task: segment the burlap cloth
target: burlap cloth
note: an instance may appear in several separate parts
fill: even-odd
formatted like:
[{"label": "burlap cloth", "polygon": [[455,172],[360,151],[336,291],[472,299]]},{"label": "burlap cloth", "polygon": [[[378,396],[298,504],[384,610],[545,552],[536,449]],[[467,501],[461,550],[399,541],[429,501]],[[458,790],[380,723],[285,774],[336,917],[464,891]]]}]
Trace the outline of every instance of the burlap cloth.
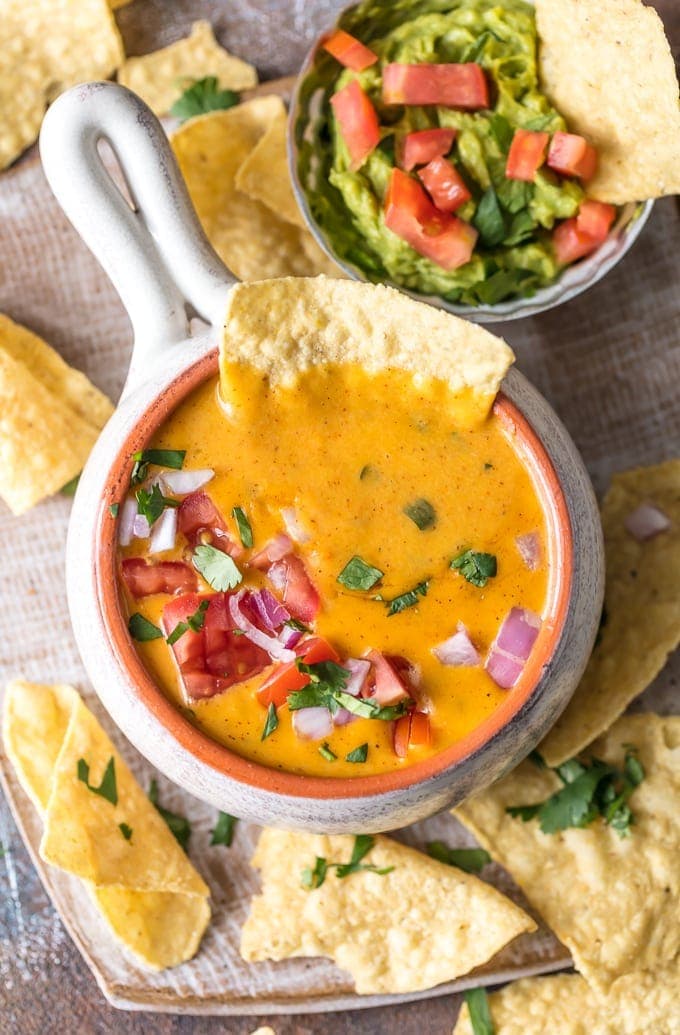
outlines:
[{"label": "burlap cloth", "polygon": [[[680,452],[680,213],[675,199],[658,202],[646,229],[628,257],[593,290],[551,313],[498,328],[515,348],[520,369],[539,387],[562,417],[583,455],[599,492],[613,471],[670,457]],[[257,880],[247,864],[258,830],[240,823],[232,849],[207,848],[215,811],[161,780],[162,801],[192,818],[191,851],[213,891],[214,919],[196,961],[161,975],[149,975],[115,948],[78,881],[39,865],[41,878],[107,995],[118,1004],[194,1012],[326,1009],[356,1006],[349,978],[324,960],[245,966],[238,957],[239,931]],[[36,157],[30,155],[0,178],[0,310],[41,334],[115,400],[122,386],[131,348],[130,324],[111,286],[52,198]],[[89,688],[71,634],[64,595],[63,552],[71,501],[57,496],[18,520],[0,503],[0,684],[16,674],[40,682],[73,682],[111,732],[144,786],[151,769],[117,734]],[[313,34],[329,23],[340,4],[241,0],[233,3],[138,1],[118,13],[128,53],[141,53],[179,37],[194,17],[210,16],[223,43],[257,64],[263,78],[293,72]],[[27,979],[57,951],[59,936],[51,913],[35,914],[21,853],[9,852],[4,858],[5,936],[0,947],[0,977]],[[565,951],[547,932],[520,939],[488,968],[495,977],[564,966]],[[9,798],[34,856],[41,827],[3,759],[2,769]],[[440,835],[451,843],[470,843],[450,817],[438,817],[403,834],[416,845]],[[678,711],[673,666],[669,666],[642,702],[665,711]],[[674,0],[658,4],[672,38],[680,38],[680,15]],[[4,803],[0,831],[16,842]],[[507,891],[509,879],[495,866],[488,876]]]}]

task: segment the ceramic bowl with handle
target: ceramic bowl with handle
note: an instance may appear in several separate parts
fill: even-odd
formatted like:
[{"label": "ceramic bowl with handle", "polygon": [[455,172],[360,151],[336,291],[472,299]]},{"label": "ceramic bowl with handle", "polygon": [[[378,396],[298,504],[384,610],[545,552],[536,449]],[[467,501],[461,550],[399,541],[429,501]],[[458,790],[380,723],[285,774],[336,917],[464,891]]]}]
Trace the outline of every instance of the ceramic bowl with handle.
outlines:
[{"label": "ceramic bowl with handle", "polygon": [[[274,770],[241,757],[202,733],[168,700],[145,669],[130,637],[118,587],[117,530],[108,508],[128,491],[131,454],[146,446],[158,428],[186,395],[217,372],[217,344],[227,300],[234,280],[210,246],[199,225],[161,125],[137,96],[112,83],[92,83],[70,89],[48,110],[40,139],[45,173],[64,210],[113,281],[129,313],[135,338],[129,375],[118,408],[103,431],[83,471],[74,502],[67,545],[67,594],[76,641],[89,677],[111,717],[137,749],[174,782],[226,812],[270,825],[327,832],[371,832],[399,827],[454,804],[516,764],[539,741],[568,702],[590,654],[601,611],[604,571],[600,520],[589,480],[573,442],[547,403],[517,370],[508,373],[495,412],[508,424],[533,475],[546,512],[553,566],[547,624],[550,629],[525,693],[513,696],[473,733],[438,755],[400,771],[350,779],[314,778]],[[133,203],[121,194],[103,164],[97,145],[108,140],[122,169]],[[198,315],[207,327],[191,336],[190,320]]]}]

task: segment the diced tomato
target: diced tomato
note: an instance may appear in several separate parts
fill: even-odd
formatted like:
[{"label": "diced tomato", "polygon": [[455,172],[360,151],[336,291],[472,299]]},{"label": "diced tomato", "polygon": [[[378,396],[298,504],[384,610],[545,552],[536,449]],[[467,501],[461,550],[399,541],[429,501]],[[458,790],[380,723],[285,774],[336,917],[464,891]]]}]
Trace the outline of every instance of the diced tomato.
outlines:
[{"label": "diced tomato", "polygon": [[306,624],[313,622],[317,615],[320,607],[320,598],[318,592],[309,577],[302,560],[297,555],[289,554],[274,564],[267,570],[267,576],[275,588],[283,593],[283,601],[289,612],[300,621]]},{"label": "diced tomato", "polygon": [[402,171],[396,168],[392,171],[385,202],[385,225],[405,241],[420,254],[430,259],[446,270],[452,270],[470,261],[478,235],[476,230],[468,224],[454,216],[437,210],[419,183]]},{"label": "diced tomato", "polygon": [[400,758],[407,758],[409,743],[410,721],[410,715],[405,715],[398,719],[394,724],[393,739],[393,746],[395,754]]},{"label": "diced tomato", "polygon": [[228,607],[228,593],[219,593],[209,596],[189,594],[177,598],[164,607],[162,625],[167,637],[180,622],[185,622],[196,613],[203,600],[209,600],[202,629],[196,631],[188,629],[171,645],[187,696],[191,700],[210,697],[255,676],[272,663],[266,651],[254,644],[246,636],[234,634]]},{"label": "diced tomato", "polygon": [[369,650],[365,656],[373,664],[373,673],[374,691],[371,697],[382,706],[392,705],[411,697],[404,682],[393,666],[378,650]]},{"label": "diced tomato", "polygon": [[577,227],[580,232],[588,235],[599,244],[603,243],[607,236],[616,216],[616,210],[615,206],[586,198],[581,204],[576,219]]},{"label": "diced tomato", "polygon": [[586,256],[598,248],[606,239],[617,211],[613,206],[587,199],[581,204],[578,215],[559,224],[553,232],[552,241],[557,261],[561,264],[566,265]]},{"label": "diced tomato", "polygon": [[375,63],[378,59],[377,55],[357,39],[350,34],[341,29],[335,29],[322,44],[322,47],[344,66],[355,71],[361,71]]},{"label": "diced tomato", "polygon": [[409,172],[417,165],[425,165],[438,157],[445,155],[451,150],[456,134],[456,129],[435,128],[411,132],[407,134],[402,143],[400,167]]},{"label": "diced tomato", "polygon": [[588,144],[584,137],[576,134],[567,133],[558,131],[553,135],[547,157],[547,165],[554,170],[564,176],[575,176],[585,181],[593,177],[596,170],[598,157],[595,148]]},{"label": "diced tomato", "polygon": [[[272,703],[277,707],[284,704],[289,693],[301,689],[310,682],[309,675],[300,672],[294,662],[288,662],[276,666],[274,670],[257,692],[258,701],[266,708]],[[299,643],[296,653],[303,659],[306,664],[313,664],[323,661],[330,661],[339,662],[339,657],[335,651],[326,641],[319,637],[315,637]]]},{"label": "diced tomato", "polygon": [[263,549],[249,559],[249,565],[260,570],[266,570],[270,565],[284,557],[293,551],[293,544],[291,539],[283,533],[280,533],[267,543]]},{"label": "diced tomato", "polygon": [[195,571],[187,564],[183,562],[166,561],[155,563],[149,563],[141,557],[123,559],[122,564],[122,575],[128,590],[136,598],[162,593],[173,594],[180,592],[185,593],[195,591],[198,585]]},{"label": "diced tomato", "polygon": [[341,133],[350,154],[350,169],[357,170],[380,141],[380,130],[377,113],[370,100],[357,81],[353,80],[331,97],[331,104],[339,124]]},{"label": "diced tomato", "polygon": [[236,558],[241,556],[243,552],[242,548],[231,536],[223,517],[209,496],[202,489],[185,496],[178,510],[178,530],[183,533],[191,546],[195,548],[204,538],[216,548]]},{"label": "diced tomato", "polygon": [[510,179],[532,182],[538,169],[543,163],[549,139],[549,134],[545,132],[539,132],[522,129],[517,129],[514,134],[508,155],[505,172],[506,177]]},{"label": "diced tomato", "polygon": [[398,757],[403,758],[407,756],[409,747],[427,745],[431,740],[431,732],[429,716],[423,712],[414,711],[402,717],[395,722],[393,737],[393,745],[395,753]]},{"label": "diced tomato", "polygon": [[415,691],[419,688],[420,680],[418,669],[406,658],[400,655],[384,654],[384,658],[391,666],[408,689]]},{"label": "diced tomato", "polygon": [[471,194],[459,173],[449,160],[439,156],[418,171],[418,175],[428,191],[437,208],[442,211],[452,212],[471,199]]},{"label": "diced tomato", "polygon": [[434,105],[469,110],[489,107],[489,96],[488,85],[483,69],[476,63],[454,64],[439,64],[431,63],[411,64],[389,63],[383,70],[382,95],[385,104]]}]

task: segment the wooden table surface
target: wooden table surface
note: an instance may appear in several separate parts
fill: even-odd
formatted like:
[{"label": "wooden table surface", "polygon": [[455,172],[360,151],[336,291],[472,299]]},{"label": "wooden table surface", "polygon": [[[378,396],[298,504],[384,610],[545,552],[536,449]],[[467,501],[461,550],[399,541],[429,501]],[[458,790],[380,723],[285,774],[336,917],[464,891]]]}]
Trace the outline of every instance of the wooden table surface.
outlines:
[{"label": "wooden table surface", "polygon": [[[49,1035],[54,1032],[85,1035],[124,1031],[130,1035],[170,1035],[174,1033],[222,1033],[245,1035],[262,1024],[270,1024],[279,1035],[449,1035],[458,1009],[458,997],[447,997],[378,1010],[357,1011],[341,1014],[272,1018],[200,1018],[143,1013],[121,1013],[107,1005],[52,908],[38,880],[4,802],[0,798],[0,844],[6,850],[0,866],[0,1030],[21,1035]],[[332,22],[334,13],[343,4],[333,0],[176,0],[139,0],[118,12],[118,18],[128,54],[142,53],[166,44],[184,33],[196,17],[210,17],[221,41],[233,51],[257,64],[262,79],[294,73],[312,36]],[[560,335],[560,324],[552,313],[509,328],[508,337],[522,358],[522,343],[544,335],[554,343]],[[680,3],[676,0],[655,0],[677,58],[680,51]],[[627,262],[629,284],[634,284],[635,248]],[[677,217],[668,226],[680,245]],[[658,208],[670,216],[672,202]]]}]

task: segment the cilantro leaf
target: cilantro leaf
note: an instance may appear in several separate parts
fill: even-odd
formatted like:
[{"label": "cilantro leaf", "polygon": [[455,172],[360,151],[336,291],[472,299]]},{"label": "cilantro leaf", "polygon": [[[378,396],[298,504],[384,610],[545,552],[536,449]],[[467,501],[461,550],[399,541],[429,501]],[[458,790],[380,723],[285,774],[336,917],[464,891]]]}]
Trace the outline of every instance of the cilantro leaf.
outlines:
[{"label": "cilantro leaf", "polygon": [[232,514],[236,522],[243,547],[248,549],[253,547],[253,537],[251,525],[243,509],[237,506],[232,509]]},{"label": "cilantro leaf", "polygon": [[291,628],[304,633],[311,633],[311,629],[305,625],[295,618],[292,617],[288,619],[282,624]]},{"label": "cilantro leaf", "polygon": [[479,299],[483,304],[490,305],[496,304],[511,295],[516,294],[524,278],[522,271],[511,269],[501,269],[476,285],[476,292]]},{"label": "cilantro leaf", "polygon": [[131,478],[131,485],[139,484],[146,478],[149,464],[178,470],[182,468],[186,454],[185,450],[148,449],[133,453],[134,463]]},{"label": "cilantro leaf", "polygon": [[368,753],[368,743],[363,743],[363,744],[349,752],[345,757],[345,761],[352,763],[362,763],[366,762]]},{"label": "cilantro leaf", "polygon": [[468,989],[463,993],[465,1003],[467,1004],[472,1028],[473,1035],[495,1035],[495,1027],[490,1012],[486,990],[482,988]]},{"label": "cilantro leaf", "polygon": [[433,528],[436,522],[436,511],[432,504],[427,500],[423,498],[419,498],[404,507],[402,512],[422,531]]},{"label": "cilantro leaf", "polygon": [[429,585],[429,579],[421,582],[411,589],[387,602],[388,606],[388,617],[399,613],[417,604],[419,596],[425,597],[427,593]]},{"label": "cilantro leaf", "polygon": [[361,862],[374,846],[375,839],[372,835],[356,835],[350,860],[346,863],[339,863],[329,862],[323,857],[316,857],[314,867],[305,867],[301,873],[301,880],[302,886],[310,890],[320,887],[324,882],[329,870],[335,869],[337,878],[343,879],[352,874],[361,871],[373,872],[379,875],[386,875],[394,870],[393,866],[381,868],[371,864],[365,864]]},{"label": "cilantro leaf", "polygon": [[208,76],[190,83],[181,95],[173,104],[169,113],[182,121],[211,111],[227,109],[239,103],[240,95],[232,90],[220,88],[216,76]]},{"label": "cilantro leaf", "polygon": [[80,478],[80,474],[78,474],[63,486],[60,491],[63,494],[67,496],[74,496],[78,486]]},{"label": "cilantro leaf", "polygon": [[315,889],[321,886],[324,882],[326,877],[328,866],[327,862],[325,858],[316,856],[314,868],[307,867],[303,868],[301,875],[301,880],[302,886],[308,889]]},{"label": "cilantro leaf", "polygon": [[427,844],[427,854],[438,861],[458,868],[468,873],[478,873],[492,860],[488,852],[481,848],[451,848],[441,841],[432,841]]},{"label": "cilantro leaf", "polygon": [[534,195],[534,184],[528,182],[504,178],[497,188],[497,196],[500,203],[507,212],[514,215],[527,208]]},{"label": "cilantro leaf", "polygon": [[278,728],[279,722],[275,704],[270,701],[265,722],[261,736],[261,742],[266,739]]},{"label": "cilantro leaf", "polygon": [[148,797],[168,826],[171,832],[184,851],[186,852],[191,834],[191,827],[187,818],[166,809],[159,804],[157,781],[152,778],[148,793]]},{"label": "cilantro leaf", "polygon": [[451,569],[458,570],[468,582],[480,588],[486,586],[488,579],[494,577],[497,573],[497,561],[494,555],[468,549],[456,556],[450,563]]},{"label": "cilantro leaf", "polygon": [[460,63],[479,63],[479,59],[482,55],[488,42],[492,39],[500,39],[490,30],[485,30],[480,36],[466,47],[460,58]]},{"label": "cilantro leaf", "polygon": [[179,621],[175,627],[165,640],[170,646],[178,641],[187,631],[191,630],[198,633],[203,627],[205,620],[205,615],[211,601],[204,599],[199,605],[196,611],[184,621]]},{"label": "cilantro leaf", "polygon": [[[522,243],[532,236],[535,230],[535,223],[530,213],[526,210],[520,210],[512,219],[508,233],[503,242],[504,246],[511,247],[518,245]],[[518,273],[519,271],[511,271]]]},{"label": "cilantro leaf", "polygon": [[212,588],[219,592],[234,589],[242,580],[243,576],[231,556],[209,544],[197,546],[192,557],[192,563],[196,570],[202,575]]},{"label": "cilantro leaf", "polygon": [[118,516],[119,508],[119,503],[114,503],[109,506],[109,512],[112,517],[115,518]]},{"label": "cilantro leaf", "polygon": [[166,508],[176,508],[180,506],[180,502],[172,498],[166,497],[162,493],[158,484],[154,484],[150,492],[142,487],[136,491],[135,496],[137,503],[137,512],[146,518],[151,527]]},{"label": "cilantro leaf", "polygon": [[508,151],[512,142],[514,131],[510,122],[502,114],[494,113],[489,120],[490,129],[501,151],[506,152]]},{"label": "cilantro leaf", "polygon": [[126,823],[123,822],[119,824],[119,829],[122,835],[127,841],[131,840],[133,832],[132,828]]},{"label": "cilantro leaf", "polygon": [[89,782],[90,770],[89,765],[84,758],[80,758],[77,763],[77,776],[78,780],[84,783],[91,792],[102,797],[113,805],[117,805],[118,799],[115,769],[115,761],[113,756],[111,756],[106,766],[99,786],[94,786]]},{"label": "cilantro leaf", "polygon": [[232,843],[234,830],[237,819],[233,816],[224,812],[220,811],[218,815],[218,819],[215,827],[211,832],[211,838],[210,845],[222,845],[230,847]]},{"label": "cilantro leaf", "polygon": [[141,614],[136,612],[132,614],[128,622],[128,629],[132,637],[139,642],[145,642],[160,638],[164,635],[160,629]]},{"label": "cilantro leaf", "polygon": [[354,555],[337,577],[337,582],[353,590],[369,590],[380,581],[384,574],[381,570],[368,564],[360,556]]},{"label": "cilantro leaf", "polygon": [[505,221],[494,186],[489,186],[478,203],[473,219],[473,224],[479,232],[481,243],[490,248],[497,246],[504,240],[506,233]]},{"label": "cilantro leaf", "polygon": [[317,749],[323,758],[327,761],[331,762],[337,760],[337,756],[331,749],[328,743],[326,741]]}]

